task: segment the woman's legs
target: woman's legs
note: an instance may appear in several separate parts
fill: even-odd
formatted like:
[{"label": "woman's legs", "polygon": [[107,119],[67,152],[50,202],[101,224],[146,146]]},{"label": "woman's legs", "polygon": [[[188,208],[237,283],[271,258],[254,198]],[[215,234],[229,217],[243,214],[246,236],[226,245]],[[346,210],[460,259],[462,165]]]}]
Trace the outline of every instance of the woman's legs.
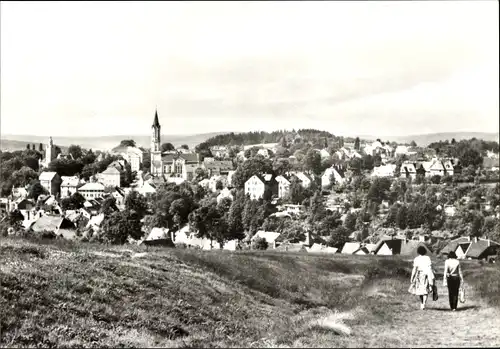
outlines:
[{"label": "woman's legs", "polygon": [[448,283],[449,299],[450,307],[453,311],[453,309],[457,309],[458,301],[458,296],[460,284],[460,280],[459,277],[450,276],[452,277],[448,277],[447,282]]},{"label": "woman's legs", "polygon": [[424,295],[421,297],[423,297],[422,301],[423,307],[424,309],[427,301],[428,295]]}]

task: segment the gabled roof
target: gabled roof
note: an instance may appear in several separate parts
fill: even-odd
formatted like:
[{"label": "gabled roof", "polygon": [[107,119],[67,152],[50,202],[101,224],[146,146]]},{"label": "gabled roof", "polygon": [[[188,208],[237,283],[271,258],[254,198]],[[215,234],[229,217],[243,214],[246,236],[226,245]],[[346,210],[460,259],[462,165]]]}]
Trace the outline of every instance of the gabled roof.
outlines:
[{"label": "gabled roof", "polygon": [[466,252],[466,257],[476,258],[480,258],[489,248],[495,249],[500,247],[498,243],[491,241],[486,240],[478,239],[478,241],[471,241],[471,243],[467,251]]},{"label": "gabled roof", "polygon": [[162,161],[165,161],[170,162],[179,159],[183,159],[187,163],[199,163],[199,159],[198,154],[194,153],[190,153],[184,154],[179,153],[175,154],[162,154]]},{"label": "gabled roof", "polygon": [[52,181],[53,178],[57,176],[57,172],[42,172],[39,177],[39,180],[42,181],[42,180],[47,181]]},{"label": "gabled roof", "polygon": [[442,254],[448,254],[448,253],[456,250],[460,244],[469,243],[470,243],[470,239],[467,237],[461,237],[459,238],[451,241],[439,252]]},{"label": "gabled roof", "polygon": [[280,233],[267,231],[259,230],[251,239],[252,241],[260,237],[261,238],[263,238],[270,244],[274,243],[276,239],[280,236]]},{"label": "gabled roof", "polygon": [[77,190],[80,190],[78,191],[87,190],[98,190],[102,191],[105,189],[104,185],[98,182],[91,182],[85,184]]},{"label": "gabled roof", "polygon": [[17,209],[21,210],[25,210],[30,208],[28,207],[34,208],[36,204],[35,203],[34,201],[26,199],[24,199],[17,203]]},{"label": "gabled roof", "polygon": [[120,171],[115,167],[113,166],[109,166],[100,174],[111,175],[120,175]]},{"label": "gabled roof", "polygon": [[346,242],[342,248],[341,253],[346,254],[352,254],[360,248],[361,244],[358,242]]},{"label": "gabled roof", "polygon": [[80,182],[80,179],[76,176],[61,176],[62,181],[61,186],[65,186],[74,187],[78,186]]},{"label": "gabled roof", "polygon": [[423,242],[410,240],[406,243],[402,245],[400,254],[415,257],[418,255],[417,250],[420,246],[423,246],[427,251],[427,255],[431,255],[432,253],[431,249],[424,243]]},{"label": "gabled roof", "polygon": [[398,238],[393,239],[389,238],[390,239],[383,239],[378,242],[376,246],[373,250],[374,253],[377,254],[381,247],[385,244],[390,248],[393,254],[399,254],[401,251],[401,249],[403,241],[402,239],[396,239]]},{"label": "gabled roof", "polygon": [[35,232],[50,231],[54,232],[61,228],[74,228],[74,224],[68,220],[60,216],[44,215],[39,218],[35,221],[31,227],[31,229]]}]

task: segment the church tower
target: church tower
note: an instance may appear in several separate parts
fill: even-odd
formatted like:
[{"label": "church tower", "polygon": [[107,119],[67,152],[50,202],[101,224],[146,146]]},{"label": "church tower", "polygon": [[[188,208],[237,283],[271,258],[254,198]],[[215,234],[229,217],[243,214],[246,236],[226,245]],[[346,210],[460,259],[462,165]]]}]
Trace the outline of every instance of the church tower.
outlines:
[{"label": "church tower", "polygon": [[47,145],[46,152],[46,163],[47,165],[54,160],[55,156],[55,151],[52,137],[49,137],[49,141]]},{"label": "church tower", "polygon": [[160,147],[161,143],[161,128],[158,117],[157,110],[155,110],[155,114],[153,123],[152,127],[151,148],[151,175],[156,176],[161,176],[163,173],[163,168],[161,158],[161,151]]}]

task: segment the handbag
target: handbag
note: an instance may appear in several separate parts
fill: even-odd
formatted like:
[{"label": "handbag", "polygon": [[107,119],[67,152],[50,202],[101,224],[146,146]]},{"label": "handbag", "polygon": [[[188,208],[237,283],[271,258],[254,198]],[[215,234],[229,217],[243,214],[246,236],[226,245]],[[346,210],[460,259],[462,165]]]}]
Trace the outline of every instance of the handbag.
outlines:
[{"label": "handbag", "polygon": [[459,300],[461,303],[465,303],[466,300],[465,295],[465,288],[462,282],[459,289]]},{"label": "handbag", "polygon": [[433,285],[432,287],[433,301],[437,301],[438,299],[438,290],[436,285]]}]

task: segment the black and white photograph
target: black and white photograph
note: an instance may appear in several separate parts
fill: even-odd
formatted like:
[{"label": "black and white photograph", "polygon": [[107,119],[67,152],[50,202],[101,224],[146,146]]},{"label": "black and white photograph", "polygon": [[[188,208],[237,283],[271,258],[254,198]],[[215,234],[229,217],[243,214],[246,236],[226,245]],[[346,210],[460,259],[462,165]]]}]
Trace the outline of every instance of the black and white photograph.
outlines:
[{"label": "black and white photograph", "polygon": [[435,348],[500,347],[500,315],[499,2],[495,0],[414,1],[0,1],[0,348]]}]

